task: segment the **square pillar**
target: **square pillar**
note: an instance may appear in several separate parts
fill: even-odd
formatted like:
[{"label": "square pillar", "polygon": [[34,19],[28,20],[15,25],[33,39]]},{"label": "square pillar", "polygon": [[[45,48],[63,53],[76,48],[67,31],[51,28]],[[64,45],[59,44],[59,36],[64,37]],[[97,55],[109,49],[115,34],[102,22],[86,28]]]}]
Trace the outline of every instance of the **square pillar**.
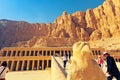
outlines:
[{"label": "square pillar", "polygon": [[25,60],[24,62],[23,60],[21,69],[23,72],[24,68],[24,64]]},{"label": "square pillar", "polygon": [[17,60],[16,71],[18,71],[19,64],[19,60],[18,62]]},{"label": "square pillar", "polygon": [[34,59],[32,62],[32,70],[34,70]]}]

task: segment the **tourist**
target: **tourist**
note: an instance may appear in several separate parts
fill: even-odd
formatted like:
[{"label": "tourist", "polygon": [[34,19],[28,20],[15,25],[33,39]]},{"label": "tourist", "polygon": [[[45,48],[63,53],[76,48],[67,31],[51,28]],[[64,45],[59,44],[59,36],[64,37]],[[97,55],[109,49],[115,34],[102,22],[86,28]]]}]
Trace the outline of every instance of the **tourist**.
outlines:
[{"label": "tourist", "polygon": [[37,67],[34,67],[34,70],[37,70]]},{"label": "tourist", "polygon": [[62,58],[63,62],[63,64],[64,70],[66,68],[67,58],[66,54],[65,56],[64,54]]},{"label": "tourist", "polygon": [[0,80],[5,80],[5,78],[6,74],[9,70],[7,66],[7,63],[5,61],[1,64],[0,69]]},{"label": "tourist", "polygon": [[98,56],[98,61],[97,61],[100,67],[103,68],[104,64],[104,61],[101,56]]},{"label": "tourist", "polygon": [[111,55],[107,52],[104,52],[103,55],[106,59],[107,63],[107,70],[106,75],[108,80],[112,80],[113,76],[114,77],[118,80],[120,80],[120,74],[116,64],[114,58],[110,56]]},{"label": "tourist", "polygon": [[42,67],[40,66],[37,67],[39,68],[37,69],[42,70]]}]

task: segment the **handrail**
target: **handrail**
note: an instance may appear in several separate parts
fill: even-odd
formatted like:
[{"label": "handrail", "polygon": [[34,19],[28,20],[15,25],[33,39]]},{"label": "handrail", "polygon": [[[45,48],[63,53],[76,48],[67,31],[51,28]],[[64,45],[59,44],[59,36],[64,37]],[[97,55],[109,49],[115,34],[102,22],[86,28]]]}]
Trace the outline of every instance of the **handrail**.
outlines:
[{"label": "handrail", "polygon": [[67,74],[64,70],[62,66],[61,66],[59,62],[58,64],[58,62],[54,56],[52,58],[52,65],[51,69],[52,67],[51,72],[51,77],[52,79],[50,80],[66,80]]}]

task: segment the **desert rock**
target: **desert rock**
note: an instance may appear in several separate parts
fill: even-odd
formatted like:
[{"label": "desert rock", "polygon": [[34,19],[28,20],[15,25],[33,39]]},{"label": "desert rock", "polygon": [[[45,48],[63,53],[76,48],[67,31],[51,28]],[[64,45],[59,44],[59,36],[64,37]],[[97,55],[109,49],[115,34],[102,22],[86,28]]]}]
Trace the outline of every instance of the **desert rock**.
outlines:
[{"label": "desert rock", "polygon": [[[21,46],[25,46],[25,45],[29,46],[29,42],[28,44],[25,42],[29,41],[30,42],[35,37],[39,37],[34,44],[32,43],[31,47],[33,47],[36,45],[41,46],[39,45],[43,44],[47,46],[46,41],[47,43],[50,38],[49,37],[53,38],[53,41],[55,40],[54,38],[58,38],[66,39],[67,37],[68,43],[64,46],[72,46],[73,42],[78,41],[95,41],[103,39],[114,38],[116,38],[120,36],[120,1],[118,0],[105,0],[102,4],[97,7],[93,9],[89,9],[85,12],[80,12],[80,11],[72,13],[73,14],[68,14],[66,11],[62,13],[62,15],[57,18],[53,23],[46,23],[48,24],[42,23],[30,23],[23,21],[13,21],[2,19],[4,20],[0,20],[0,47],[18,46],[20,46],[16,44],[23,43],[19,45]],[[46,40],[42,42],[39,43],[38,41],[40,41],[44,37],[46,37]],[[58,47],[59,46],[61,46],[62,42],[60,42],[60,41],[64,41],[62,40],[59,41]],[[57,43],[53,43],[53,47],[54,45],[55,47],[58,42]]]}]

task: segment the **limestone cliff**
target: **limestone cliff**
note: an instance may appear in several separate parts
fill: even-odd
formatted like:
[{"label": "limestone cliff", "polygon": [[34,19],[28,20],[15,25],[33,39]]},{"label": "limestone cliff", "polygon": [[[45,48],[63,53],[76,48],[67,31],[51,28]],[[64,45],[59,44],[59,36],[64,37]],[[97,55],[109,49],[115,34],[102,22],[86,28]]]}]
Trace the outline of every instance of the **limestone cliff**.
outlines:
[{"label": "limestone cliff", "polygon": [[[54,22],[57,27],[55,30],[54,34],[58,34],[57,32],[63,29],[67,31],[66,32],[70,38],[73,37],[71,38],[76,38],[82,40],[90,40],[88,39],[93,40],[98,40],[102,38],[105,38],[116,37],[120,36],[120,21],[119,23],[120,19],[119,20],[120,16],[120,12],[119,14],[120,8],[120,1],[118,0],[107,0],[102,4],[104,5],[101,5],[94,9],[89,9],[85,12],[76,12],[72,14],[68,14],[65,12],[61,15],[63,16],[58,17],[55,21],[56,22]],[[59,37],[58,35],[57,37]],[[100,36],[97,36],[98,35]]]},{"label": "limestone cliff", "polygon": [[48,28],[47,24],[39,24],[35,23],[37,24],[32,24],[22,21],[13,21],[7,20],[3,19],[5,20],[0,20],[0,47],[3,47],[7,46],[5,47],[11,46],[15,46],[17,42],[22,42],[23,40],[23,42],[27,41],[31,39],[35,36],[47,36],[48,32]]},{"label": "limestone cliff", "polygon": [[[92,9],[89,9],[85,12],[79,12],[79,11],[72,14],[68,14],[67,12],[63,12],[63,14],[56,19],[53,23],[46,24],[36,23],[33,24],[22,21],[14,21],[4,20],[0,20],[0,47],[11,46],[25,46],[34,47],[43,45],[48,46],[71,46],[74,42],[79,41],[95,41],[97,40],[110,38],[119,37],[120,35],[120,0],[105,0],[104,3],[96,8]],[[37,37],[37,39],[34,38]],[[55,40],[58,39],[58,41]],[[52,44],[49,43],[51,42]],[[53,39],[53,43],[52,41]],[[62,45],[63,44],[65,45]]]},{"label": "limestone cliff", "polygon": [[30,24],[26,22],[20,21],[19,22],[15,21],[4,20],[0,20],[0,34],[1,32],[0,37],[0,46],[2,47],[6,46],[10,46],[18,41],[25,41],[31,39],[33,35],[34,36],[36,33],[35,34],[36,30],[31,24]]}]

